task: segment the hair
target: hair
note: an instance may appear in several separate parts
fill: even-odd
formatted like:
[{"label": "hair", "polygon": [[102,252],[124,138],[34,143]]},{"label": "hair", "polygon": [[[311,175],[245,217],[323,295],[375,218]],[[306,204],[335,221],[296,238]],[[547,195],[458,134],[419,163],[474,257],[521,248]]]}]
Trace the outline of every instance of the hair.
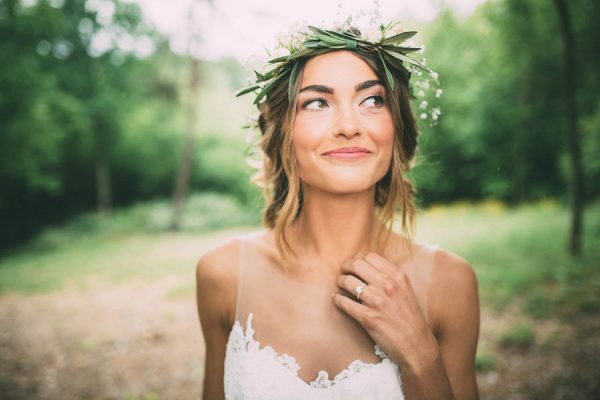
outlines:
[{"label": "hair", "polygon": [[[306,60],[299,60],[298,76],[292,88],[291,103],[288,97],[288,89],[289,79],[282,79],[273,88],[259,106],[258,126],[262,134],[258,144],[263,160],[258,172],[254,176],[252,181],[262,187],[266,203],[263,213],[263,224],[273,230],[277,247],[284,258],[295,255],[285,235],[285,230],[296,218],[302,209],[303,199],[302,188],[298,172],[291,132],[296,112],[297,101],[301,80]],[[409,75],[404,71],[393,70],[394,89],[391,88],[386,77],[384,68],[377,56],[361,51],[352,51],[370,66],[386,89],[386,102],[390,110],[394,127],[394,133],[392,157],[388,171],[376,184],[374,196],[377,217],[385,227],[386,241],[391,233],[396,211],[401,211],[401,228],[403,236],[410,238],[414,231],[415,210],[413,201],[415,190],[405,175],[411,168],[417,145],[418,130],[409,102],[410,97],[408,85]]]}]

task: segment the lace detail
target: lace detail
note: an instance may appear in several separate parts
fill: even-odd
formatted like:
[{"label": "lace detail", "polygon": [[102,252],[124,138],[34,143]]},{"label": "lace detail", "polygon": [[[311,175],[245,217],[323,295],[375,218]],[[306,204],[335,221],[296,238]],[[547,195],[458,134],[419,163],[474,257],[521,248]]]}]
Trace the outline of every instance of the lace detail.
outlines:
[{"label": "lace detail", "polygon": [[[319,371],[315,380],[307,383],[299,377],[298,372],[300,368],[295,358],[285,353],[281,354],[277,352],[270,346],[261,347],[260,342],[254,339],[255,330],[252,326],[253,313],[248,314],[245,332],[239,321],[235,321],[227,343],[224,382],[226,399],[236,400],[255,399],[323,399],[404,399],[399,368],[378,345],[374,345],[374,353],[382,359],[377,363],[371,363],[355,360],[331,380],[329,374],[324,370]],[[365,379],[356,379],[363,375]],[[337,391],[328,394],[332,390]]]}]

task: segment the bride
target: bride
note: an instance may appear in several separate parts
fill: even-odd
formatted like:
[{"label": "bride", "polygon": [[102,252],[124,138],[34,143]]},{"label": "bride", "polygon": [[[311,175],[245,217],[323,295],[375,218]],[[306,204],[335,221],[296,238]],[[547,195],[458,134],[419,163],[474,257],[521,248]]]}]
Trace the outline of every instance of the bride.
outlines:
[{"label": "bride", "polygon": [[[474,367],[479,328],[479,307],[476,278],[470,265],[457,255],[411,238],[414,214],[411,186],[405,176],[415,155],[418,133],[409,102],[410,92],[417,93],[437,82],[437,75],[413,54],[418,49],[404,43],[415,32],[403,32],[393,23],[379,26],[371,37],[352,25],[324,29],[310,27],[283,44],[267,70],[256,74],[256,83],[239,94],[254,93],[259,111],[260,149],[264,155],[260,178],[265,191],[264,231],[236,236],[208,251],[197,263],[197,305],[206,348],[203,399],[474,399],[478,398]],[[391,230],[395,211],[400,213],[402,233]],[[436,119],[440,111],[434,110],[419,116]]]}]

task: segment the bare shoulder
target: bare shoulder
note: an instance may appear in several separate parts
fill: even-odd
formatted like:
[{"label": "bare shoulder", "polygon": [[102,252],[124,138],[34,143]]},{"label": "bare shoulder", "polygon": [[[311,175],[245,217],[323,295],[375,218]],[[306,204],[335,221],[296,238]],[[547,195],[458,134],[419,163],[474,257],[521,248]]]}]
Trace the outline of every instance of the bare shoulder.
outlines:
[{"label": "bare shoulder", "polygon": [[196,265],[196,286],[198,306],[199,310],[202,316],[202,311],[210,312],[214,318],[219,318],[225,325],[233,320],[233,315],[237,290],[237,280],[241,237],[233,237],[214,246],[201,256]]},{"label": "bare shoulder", "polygon": [[479,302],[477,278],[474,270],[470,263],[460,256],[445,249],[438,248],[434,250],[429,295],[430,309],[433,313],[436,324],[442,334],[455,326],[461,329],[467,329],[466,325],[471,325],[474,330],[478,330],[479,310]]},{"label": "bare shoulder", "polygon": [[433,255],[432,283],[437,283],[440,289],[467,289],[477,285],[475,272],[470,263],[460,256],[447,250],[440,248],[436,248]]}]

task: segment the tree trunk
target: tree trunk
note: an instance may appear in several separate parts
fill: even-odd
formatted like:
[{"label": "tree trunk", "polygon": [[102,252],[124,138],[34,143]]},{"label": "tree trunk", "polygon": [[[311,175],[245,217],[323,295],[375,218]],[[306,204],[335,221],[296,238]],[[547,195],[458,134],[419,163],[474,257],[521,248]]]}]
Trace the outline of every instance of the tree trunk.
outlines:
[{"label": "tree trunk", "polygon": [[571,225],[569,243],[568,247],[571,254],[577,256],[581,254],[583,202],[583,170],[581,154],[580,135],[578,128],[578,116],[576,102],[576,80],[577,74],[574,48],[575,46],[571,22],[567,2],[563,0],[554,0],[559,19],[564,49],[564,75],[563,84],[567,132],[571,164]]},{"label": "tree trunk", "polygon": [[194,150],[196,138],[197,112],[197,107],[199,87],[199,61],[192,57],[191,60],[191,67],[188,91],[189,96],[187,104],[186,129],[184,136],[182,152],[182,157],[179,169],[177,173],[172,199],[172,207],[173,211],[171,223],[171,229],[176,230],[180,229],[183,203],[188,190],[194,155]]}]

